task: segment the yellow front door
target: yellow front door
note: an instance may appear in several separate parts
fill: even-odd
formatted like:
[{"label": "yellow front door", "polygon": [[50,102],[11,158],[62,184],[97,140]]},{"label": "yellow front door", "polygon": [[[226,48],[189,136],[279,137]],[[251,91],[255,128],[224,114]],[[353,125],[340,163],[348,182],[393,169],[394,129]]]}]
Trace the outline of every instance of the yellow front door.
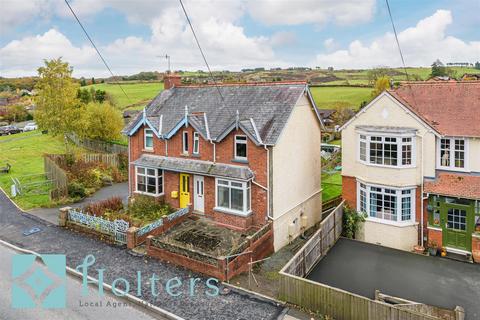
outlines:
[{"label": "yellow front door", "polygon": [[180,174],[180,208],[184,208],[188,206],[190,203],[189,181],[190,176],[187,174]]}]

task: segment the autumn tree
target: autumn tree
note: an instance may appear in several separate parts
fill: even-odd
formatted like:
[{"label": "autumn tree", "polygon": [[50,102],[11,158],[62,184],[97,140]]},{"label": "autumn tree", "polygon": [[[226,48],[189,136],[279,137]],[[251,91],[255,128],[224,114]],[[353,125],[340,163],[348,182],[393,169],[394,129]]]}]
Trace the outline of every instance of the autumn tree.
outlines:
[{"label": "autumn tree", "polygon": [[86,106],[81,118],[82,128],[79,133],[82,137],[99,140],[108,141],[115,140],[120,137],[120,133],[124,125],[123,119],[120,111],[107,102],[102,103],[96,102],[89,102]]},{"label": "autumn tree", "polygon": [[372,99],[376,97],[384,91],[391,88],[390,81],[389,77],[386,76],[382,76],[375,81],[374,89],[371,94]]},{"label": "autumn tree", "polygon": [[44,61],[45,65],[37,69],[39,77],[35,87],[39,93],[35,96],[36,108],[34,116],[39,128],[46,130],[53,135],[63,135],[70,132],[75,132],[78,127],[78,121],[82,107],[77,97],[78,84],[72,79],[72,69],[67,62],[63,62],[61,58]]}]

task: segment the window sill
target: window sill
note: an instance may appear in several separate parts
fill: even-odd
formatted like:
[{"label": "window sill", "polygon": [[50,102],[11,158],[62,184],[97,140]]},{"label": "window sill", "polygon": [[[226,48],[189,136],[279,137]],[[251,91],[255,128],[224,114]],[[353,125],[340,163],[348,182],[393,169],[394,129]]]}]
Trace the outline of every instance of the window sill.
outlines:
[{"label": "window sill", "polygon": [[146,192],[138,191],[134,191],[135,195],[136,194],[144,195],[154,197],[159,197],[164,196],[164,193],[156,194],[154,194]]},{"label": "window sill", "polygon": [[149,149],[151,148],[145,149],[146,148],[142,149],[142,152],[153,153],[154,151],[154,149],[153,148]]},{"label": "window sill", "polygon": [[378,167],[393,169],[413,169],[417,167],[414,165],[410,165],[398,166],[386,165],[369,163],[361,160],[357,160],[359,163],[367,166]]},{"label": "window sill", "polygon": [[248,161],[248,159],[235,158],[231,160],[233,162],[246,164],[250,163]]},{"label": "window sill", "polygon": [[448,167],[438,166],[437,166],[436,169],[439,170],[447,171],[464,172],[469,172],[471,171],[465,168]]},{"label": "window sill", "polygon": [[246,212],[244,212],[233,210],[228,209],[220,207],[214,207],[213,210],[219,212],[223,213],[230,214],[243,217],[247,217],[252,214],[252,211],[250,210]]},{"label": "window sill", "polygon": [[375,218],[371,217],[367,217],[366,220],[370,222],[382,224],[389,225],[396,227],[400,227],[400,228],[404,227],[408,227],[418,225],[418,222],[410,221],[403,222],[393,221]]},{"label": "window sill", "polygon": [[187,153],[184,152],[179,155],[182,157],[189,157],[190,155],[187,151]]},{"label": "window sill", "polygon": [[200,154],[198,153],[192,153],[191,157],[200,158]]}]

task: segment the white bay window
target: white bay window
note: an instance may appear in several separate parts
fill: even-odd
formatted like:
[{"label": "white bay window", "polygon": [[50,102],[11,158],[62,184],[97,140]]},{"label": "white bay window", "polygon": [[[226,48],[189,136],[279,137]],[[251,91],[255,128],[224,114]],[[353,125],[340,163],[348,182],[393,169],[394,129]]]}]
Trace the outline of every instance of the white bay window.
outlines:
[{"label": "white bay window", "polygon": [[398,224],[415,222],[415,188],[400,188],[384,187],[357,182],[357,210],[365,213],[368,215],[368,219],[388,223]]},{"label": "white bay window", "polygon": [[358,137],[359,141],[358,146],[358,160],[363,163],[375,165],[394,167],[414,167],[414,136],[398,136],[376,135],[359,134]]},{"label": "white bay window", "polygon": [[215,209],[242,215],[246,215],[250,212],[251,206],[250,186],[250,182],[244,182],[221,179],[216,178],[216,205]]},{"label": "white bay window", "polygon": [[135,167],[136,177],[136,192],[148,195],[157,196],[163,194],[163,170],[159,169],[150,168],[142,167]]}]

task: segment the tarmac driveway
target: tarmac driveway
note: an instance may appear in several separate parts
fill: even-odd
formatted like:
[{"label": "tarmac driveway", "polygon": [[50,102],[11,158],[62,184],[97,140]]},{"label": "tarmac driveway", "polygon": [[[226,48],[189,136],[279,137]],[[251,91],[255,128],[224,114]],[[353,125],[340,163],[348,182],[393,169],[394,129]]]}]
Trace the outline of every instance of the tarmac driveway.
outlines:
[{"label": "tarmac driveway", "polygon": [[464,307],[466,314],[466,319],[480,319],[480,265],[461,262],[439,257],[429,257],[352,240],[341,238],[322,261],[314,269],[307,278],[316,281],[370,298],[374,298],[374,293],[377,288],[383,293],[414,301],[446,308],[453,309],[458,305]]}]

